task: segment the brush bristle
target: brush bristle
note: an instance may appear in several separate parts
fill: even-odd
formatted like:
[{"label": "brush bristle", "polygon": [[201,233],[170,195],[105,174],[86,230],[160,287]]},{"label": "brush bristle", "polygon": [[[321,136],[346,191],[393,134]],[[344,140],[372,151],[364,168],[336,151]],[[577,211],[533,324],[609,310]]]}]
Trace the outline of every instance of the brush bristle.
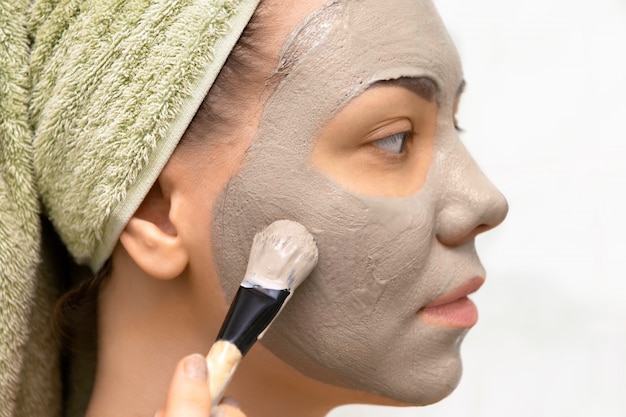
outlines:
[{"label": "brush bristle", "polygon": [[269,225],[255,236],[250,253],[247,270],[241,285],[245,287],[253,287],[257,286],[269,289],[285,290],[294,291],[310,273],[317,263],[318,257],[318,251],[314,239],[304,226],[296,222],[288,220],[279,220]]}]

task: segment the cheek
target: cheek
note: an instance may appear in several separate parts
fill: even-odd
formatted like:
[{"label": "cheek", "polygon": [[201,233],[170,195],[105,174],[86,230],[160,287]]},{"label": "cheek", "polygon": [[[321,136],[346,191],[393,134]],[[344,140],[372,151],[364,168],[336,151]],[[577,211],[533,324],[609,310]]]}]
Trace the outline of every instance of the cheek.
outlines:
[{"label": "cheek", "polygon": [[228,297],[233,296],[245,271],[253,235],[274,220],[289,219],[302,223],[315,236],[319,251],[319,262],[313,273],[298,290],[264,340],[269,348],[296,368],[319,379],[346,385],[348,380],[364,377],[372,363],[385,354],[389,344],[398,332],[415,327],[417,310],[440,284],[429,274],[425,274],[434,238],[433,200],[427,187],[410,198],[394,199],[358,196],[347,192],[328,180],[311,167],[305,158],[265,145],[252,148],[240,173],[232,179],[218,201],[213,224],[214,250],[218,273]]},{"label": "cheek", "polygon": [[262,146],[252,148],[242,169],[227,185],[215,205],[212,233],[219,245],[214,246],[218,262],[225,267],[219,272],[234,278],[221,277],[228,294],[233,295],[239,283],[235,276],[234,268],[244,272],[253,236],[271,222],[281,219],[290,219],[302,223],[316,238],[320,254],[317,270],[324,271],[324,281],[334,292],[368,286],[370,282],[383,283],[418,273],[428,255],[433,238],[434,218],[434,203],[429,189],[408,198],[391,198],[360,196],[345,191],[314,169],[306,159],[294,154],[287,154],[281,149],[280,157],[273,146]]}]

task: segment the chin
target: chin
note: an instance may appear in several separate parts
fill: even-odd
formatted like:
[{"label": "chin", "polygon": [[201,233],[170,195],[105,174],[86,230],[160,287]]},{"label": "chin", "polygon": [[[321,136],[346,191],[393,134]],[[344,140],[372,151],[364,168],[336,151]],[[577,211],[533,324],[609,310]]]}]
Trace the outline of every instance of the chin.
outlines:
[{"label": "chin", "polygon": [[462,369],[460,365],[453,368],[442,371],[437,379],[437,382],[432,382],[427,386],[418,382],[414,387],[403,387],[395,386],[392,392],[388,393],[394,400],[409,406],[424,406],[436,403],[448,397],[457,387],[460,381],[462,373]]},{"label": "chin", "polygon": [[[451,329],[447,331],[438,331],[438,337],[424,338],[422,342],[427,340],[432,343],[420,343],[420,348],[406,356],[393,346],[389,348],[389,354],[373,359],[377,364],[374,369],[370,368],[370,372],[359,377],[350,376],[350,382],[353,388],[374,393],[378,396],[389,400],[400,406],[423,406],[436,403],[447,397],[457,388],[462,376],[462,362],[460,352],[460,347],[465,331],[460,332]],[[379,403],[387,406],[388,401]]]},{"label": "chin", "polygon": [[367,391],[374,394],[368,403],[374,405],[411,406],[424,406],[436,403],[446,398],[455,390],[459,383],[462,375],[462,367],[460,358],[456,357],[447,361],[442,365],[425,367],[418,371],[407,373],[399,372],[395,378],[391,378],[386,374],[378,379],[367,381],[361,381],[357,389]]},{"label": "chin", "polygon": [[354,394],[346,397],[346,403],[356,403],[389,406],[423,406],[437,403],[450,395],[459,384],[462,374],[462,364],[457,343],[435,352],[430,352],[399,360],[398,354],[382,355],[368,362],[372,366],[364,366],[363,362],[354,361],[355,357],[350,355],[352,359],[336,357],[331,365],[324,361],[305,359],[300,356],[292,356],[294,351],[288,352],[282,351],[277,355],[302,374],[323,383],[347,389]]},{"label": "chin", "polygon": [[346,399],[351,402],[358,402],[381,405],[418,406],[433,404],[447,397],[458,386],[462,373],[460,347],[467,330],[432,326],[419,322],[411,322],[406,328],[381,327],[379,332],[365,331],[357,335],[345,330],[347,326],[339,328],[329,326],[325,327],[301,324],[308,329],[322,328],[315,335],[294,328],[282,329],[280,325],[273,327],[264,339],[264,345],[277,356],[301,373],[320,382],[348,389],[353,392],[362,394]]},{"label": "chin", "polygon": [[[387,381],[387,375],[356,383],[339,383],[335,380],[333,384],[350,390],[355,394],[346,402],[379,406],[408,407],[416,407],[434,404],[448,397],[457,387],[460,381],[462,373],[462,368],[459,361],[445,368],[425,376],[407,376]],[[329,383],[327,379],[323,382]]]}]

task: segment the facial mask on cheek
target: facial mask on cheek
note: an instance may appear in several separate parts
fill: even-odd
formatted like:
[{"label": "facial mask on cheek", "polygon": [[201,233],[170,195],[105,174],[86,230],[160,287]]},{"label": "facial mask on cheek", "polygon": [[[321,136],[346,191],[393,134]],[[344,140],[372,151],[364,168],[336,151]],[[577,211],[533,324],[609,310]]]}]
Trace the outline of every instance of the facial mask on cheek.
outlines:
[{"label": "facial mask on cheek", "polygon": [[[442,266],[434,236],[437,184],[429,179],[421,191],[407,198],[367,197],[353,194],[341,188],[311,166],[309,160],[317,131],[342,107],[376,81],[401,77],[430,76],[441,86],[440,96],[445,103],[461,81],[458,59],[432,4],[426,1],[398,0],[386,5],[376,0],[331,2],[316,13],[287,42],[280,70],[287,74],[266,106],[257,136],[245,159],[240,172],[231,180],[216,205],[212,232],[216,265],[227,296],[232,297],[245,271],[250,245],[255,233],[276,219],[292,219],[304,225],[315,236],[319,251],[319,265],[298,291],[264,339],[265,345],[297,369],[322,381],[373,392],[414,404],[428,403],[444,398],[457,383],[460,373],[458,345],[465,331],[427,326],[417,319],[417,310],[456,277]],[[450,114],[447,107],[439,113]]]}]

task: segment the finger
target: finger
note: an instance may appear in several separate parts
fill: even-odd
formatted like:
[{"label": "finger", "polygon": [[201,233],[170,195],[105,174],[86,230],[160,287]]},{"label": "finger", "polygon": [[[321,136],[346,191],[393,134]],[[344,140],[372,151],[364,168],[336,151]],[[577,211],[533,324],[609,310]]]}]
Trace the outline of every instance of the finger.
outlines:
[{"label": "finger", "polygon": [[239,403],[232,397],[226,396],[227,397],[223,397],[218,405],[227,405],[240,409],[241,407]]},{"label": "finger", "polygon": [[228,404],[222,403],[214,409],[210,417],[246,417],[245,415],[238,407]]},{"label": "finger", "polygon": [[210,414],[211,404],[210,390],[207,375],[208,373],[205,358],[201,355],[197,354],[193,354],[182,359],[177,366],[167,395],[166,406],[164,411],[161,417],[205,417]]}]

